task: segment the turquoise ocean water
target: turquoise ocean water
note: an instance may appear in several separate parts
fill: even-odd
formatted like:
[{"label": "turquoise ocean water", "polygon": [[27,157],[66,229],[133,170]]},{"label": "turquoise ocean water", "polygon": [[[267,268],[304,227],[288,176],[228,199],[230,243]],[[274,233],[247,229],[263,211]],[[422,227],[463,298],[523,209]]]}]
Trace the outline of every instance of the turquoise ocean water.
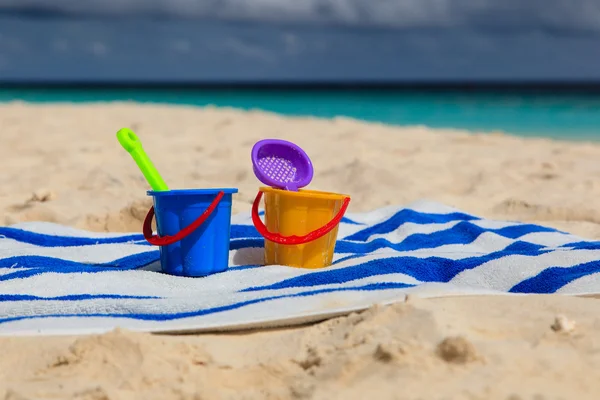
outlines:
[{"label": "turquoise ocean water", "polygon": [[210,105],[249,109],[261,109],[286,115],[324,117],[344,116],[362,120],[398,125],[424,125],[432,127],[465,129],[475,131],[499,131],[522,136],[538,136],[569,140],[600,140],[600,94],[578,93],[493,92],[361,90],[232,90],[119,89],[0,89],[0,102],[15,100],[34,102],[87,102],[132,101],[203,106]]}]

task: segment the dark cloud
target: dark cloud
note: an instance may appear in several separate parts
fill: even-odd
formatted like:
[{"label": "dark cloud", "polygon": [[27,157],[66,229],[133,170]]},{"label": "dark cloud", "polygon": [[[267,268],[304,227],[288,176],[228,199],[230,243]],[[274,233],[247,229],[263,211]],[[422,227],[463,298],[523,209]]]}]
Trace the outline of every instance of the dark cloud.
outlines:
[{"label": "dark cloud", "polygon": [[391,30],[368,30],[321,27],[226,23],[215,21],[113,21],[83,21],[76,19],[20,19],[0,17],[0,81],[38,79],[51,80],[194,81],[248,81],[263,80],[298,81],[407,80],[587,80],[600,81],[600,56],[597,37],[588,35],[557,35],[538,31],[513,33],[509,35],[492,32],[474,33],[467,29],[449,29],[445,31],[420,29],[399,31]]},{"label": "dark cloud", "polygon": [[211,18],[262,21],[333,23],[356,26],[373,26],[393,28],[475,28],[485,30],[509,30],[513,31],[540,30],[572,32],[600,32],[600,0],[594,0],[85,0],[0,0],[0,11],[5,13],[24,12],[37,15],[54,14],[77,16],[113,16],[149,15],[157,17]]},{"label": "dark cloud", "polygon": [[[0,80],[22,79],[223,80],[524,80],[600,80],[600,0],[239,0],[0,0]],[[354,29],[367,26],[387,29]],[[247,24],[222,20],[244,20]],[[103,17],[86,20],[83,16]],[[351,26],[342,29],[333,25]]]}]

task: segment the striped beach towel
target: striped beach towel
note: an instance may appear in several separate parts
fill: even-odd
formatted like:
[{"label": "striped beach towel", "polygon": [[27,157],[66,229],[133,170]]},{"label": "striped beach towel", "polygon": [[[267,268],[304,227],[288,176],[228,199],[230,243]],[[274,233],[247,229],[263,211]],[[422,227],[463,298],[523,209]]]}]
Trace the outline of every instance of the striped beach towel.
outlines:
[{"label": "striped beach towel", "polygon": [[340,226],[333,265],[326,269],[308,270],[279,266],[261,266],[264,242],[253,226],[249,214],[235,215],[231,223],[230,268],[225,272],[202,278],[175,277],[160,273],[158,249],[147,244],[140,233],[124,234],[93,233],[51,223],[31,222],[0,228],[0,335],[101,333],[117,327],[151,332],[188,332],[288,325],[303,323],[403,300],[406,294],[428,297],[474,294],[501,294],[556,293],[575,295],[600,293],[600,243],[538,225],[483,219],[438,203],[423,201],[404,207],[388,207],[361,214],[348,214]]}]

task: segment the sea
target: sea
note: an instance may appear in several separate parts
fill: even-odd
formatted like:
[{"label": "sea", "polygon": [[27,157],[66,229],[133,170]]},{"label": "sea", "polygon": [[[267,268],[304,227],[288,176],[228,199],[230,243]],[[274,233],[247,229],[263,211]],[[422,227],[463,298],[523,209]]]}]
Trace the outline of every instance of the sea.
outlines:
[{"label": "sea", "polygon": [[374,89],[276,89],[197,89],[165,88],[155,89],[133,88],[95,88],[10,88],[0,89],[0,102],[17,100],[38,103],[59,102],[92,103],[118,101],[133,101],[145,103],[230,107],[246,110],[258,109],[290,116],[312,116],[320,118],[332,118],[340,116],[361,120],[402,126],[423,125],[435,128],[452,128],[480,132],[499,132],[528,137],[545,137],[563,140],[600,141],[600,93],[586,92],[509,91],[414,90]]}]

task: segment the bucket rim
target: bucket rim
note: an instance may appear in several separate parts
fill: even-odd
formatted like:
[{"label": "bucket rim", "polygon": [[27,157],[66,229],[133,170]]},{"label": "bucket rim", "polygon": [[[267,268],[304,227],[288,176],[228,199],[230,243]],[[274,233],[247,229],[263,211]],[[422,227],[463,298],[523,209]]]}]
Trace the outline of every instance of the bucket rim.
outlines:
[{"label": "bucket rim", "polygon": [[202,189],[173,189],[165,191],[157,191],[151,190],[147,191],[147,195],[152,196],[162,196],[185,195],[215,195],[222,191],[226,194],[231,194],[238,193],[238,188],[206,188]]},{"label": "bucket rim", "polygon": [[342,200],[351,196],[344,194],[304,189],[300,189],[297,191],[291,191],[269,187],[260,187],[258,191],[265,193],[273,193],[275,192],[286,196],[293,197],[297,197],[318,199],[327,200]]}]

